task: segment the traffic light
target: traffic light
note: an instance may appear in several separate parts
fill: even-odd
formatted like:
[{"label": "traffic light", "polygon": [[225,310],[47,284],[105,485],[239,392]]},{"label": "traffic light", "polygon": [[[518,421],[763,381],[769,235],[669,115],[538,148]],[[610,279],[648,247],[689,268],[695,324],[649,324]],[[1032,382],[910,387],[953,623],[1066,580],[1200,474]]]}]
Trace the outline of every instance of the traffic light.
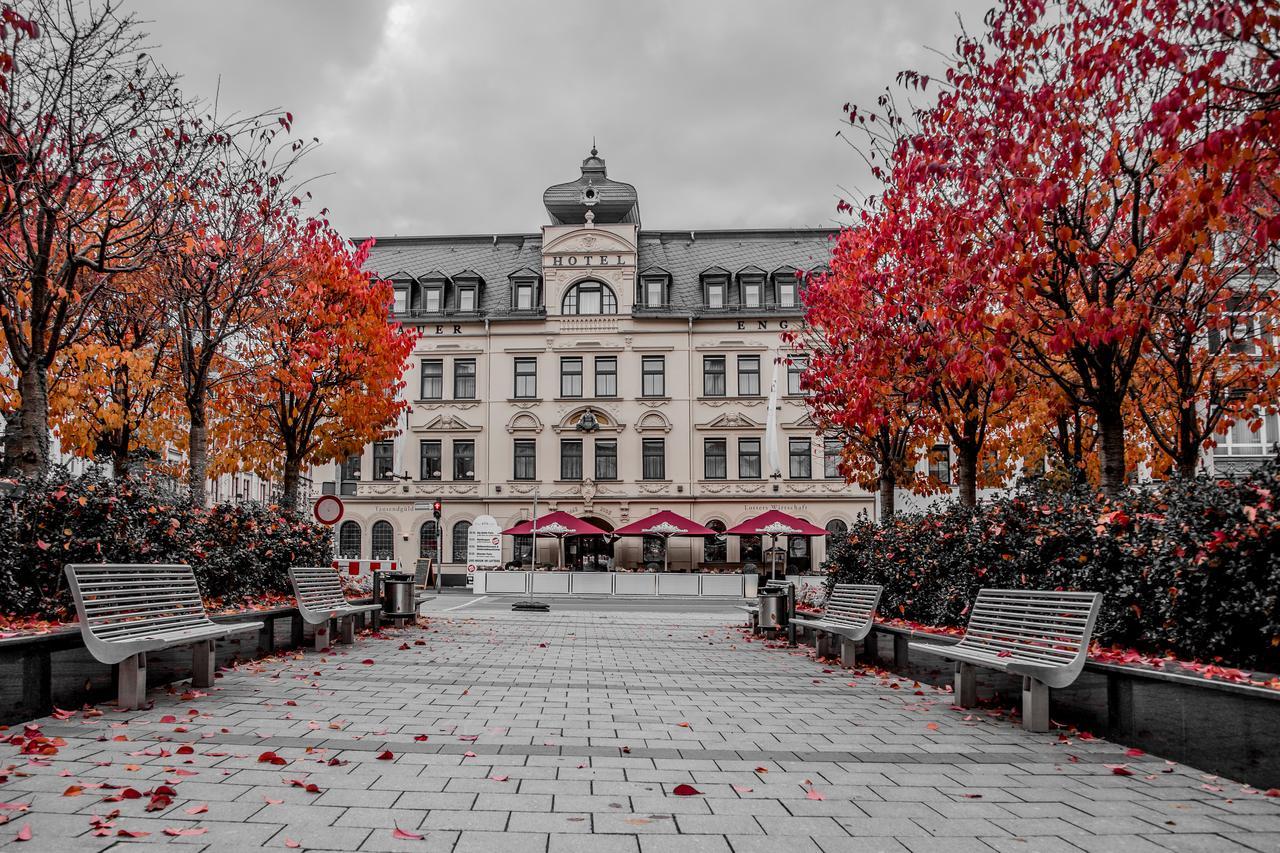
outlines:
[{"label": "traffic light", "polygon": [[442,503],[439,499],[433,500],[432,509],[434,518],[437,522],[441,519],[442,511]]}]

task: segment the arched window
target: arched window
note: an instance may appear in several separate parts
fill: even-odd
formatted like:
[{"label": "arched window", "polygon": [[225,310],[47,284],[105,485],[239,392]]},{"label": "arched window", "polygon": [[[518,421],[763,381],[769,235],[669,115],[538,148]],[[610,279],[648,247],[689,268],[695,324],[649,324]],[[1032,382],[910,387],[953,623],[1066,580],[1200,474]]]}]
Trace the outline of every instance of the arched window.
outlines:
[{"label": "arched window", "polygon": [[647,535],[642,537],[642,561],[646,570],[662,569],[666,547],[666,541],[663,536]]},{"label": "arched window", "polygon": [[438,541],[437,524],[433,519],[429,519],[420,526],[419,549],[419,556],[423,559],[436,559],[440,556],[438,550]]},{"label": "arched window", "polygon": [[[727,561],[727,539],[722,536],[706,536],[704,540],[704,561],[708,563],[723,563]],[[724,522],[719,520],[712,520],[705,525],[719,534],[724,534],[726,527]]]},{"label": "arched window", "polygon": [[357,522],[349,520],[342,523],[339,529],[338,546],[338,557],[348,559],[360,559],[361,541],[362,535],[360,526]]},{"label": "arched window", "polygon": [[394,547],[394,531],[390,522],[383,520],[374,523],[371,529],[371,560],[395,560]]},{"label": "arched window", "polygon": [[452,529],[452,549],[453,563],[467,563],[468,535],[472,525],[470,521],[458,521]]},{"label": "arched window", "polygon": [[826,538],[826,542],[828,546],[848,535],[848,525],[843,519],[833,519],[826,524],[825,528],[827,532]]},{"label": "arched window", "polygon": [[614,292],[606,285],[598,281],[586,280],[571,286],[565,294],[562,305],[562,313],[571,315],[617,314],[617,301]]}]

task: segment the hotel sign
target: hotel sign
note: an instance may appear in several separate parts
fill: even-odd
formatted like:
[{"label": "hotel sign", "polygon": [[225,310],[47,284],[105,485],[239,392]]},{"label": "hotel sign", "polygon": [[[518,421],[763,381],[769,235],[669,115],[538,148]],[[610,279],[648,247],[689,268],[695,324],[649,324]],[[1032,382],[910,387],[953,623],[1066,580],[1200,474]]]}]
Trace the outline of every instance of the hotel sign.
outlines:
[{"label": "hotel sign", "polygon": [[620,254],[612,254],[577,253],[564,255],[557,254],[550,257],[551,267],[622,267],[632,265],[632,260],[629,256]]}]

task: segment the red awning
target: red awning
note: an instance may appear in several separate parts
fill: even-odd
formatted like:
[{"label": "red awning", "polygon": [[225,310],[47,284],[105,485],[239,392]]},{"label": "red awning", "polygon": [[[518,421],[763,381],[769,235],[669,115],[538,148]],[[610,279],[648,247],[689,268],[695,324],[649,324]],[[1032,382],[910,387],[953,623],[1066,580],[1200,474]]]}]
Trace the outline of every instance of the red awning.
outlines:
[{"label": "red awning", "polygon": [[[577,536],[594,535],[606,535],[608,532],[590,523],[575,517],[564,511],[553,511],[536,518],[536,531],[538,535],[546,535],[559,537],[569,535]],[[534,533],[534,521],[525,521],[501,532],[505,535],[529,535]]]},{"label": "red awning", "polygon": [[671,536],[706,536],[717,535],[715,531],[690,519],[672,511],[664,510],[616,529],[613,534],[621,536],[657,535],[666,537]]},{"label": "red awning", "polygon": [[779,510],[771,510],[743,522],[726,531],[729,535],[790,535],[819,536],[826,535],[827,531],[823,528]]}]

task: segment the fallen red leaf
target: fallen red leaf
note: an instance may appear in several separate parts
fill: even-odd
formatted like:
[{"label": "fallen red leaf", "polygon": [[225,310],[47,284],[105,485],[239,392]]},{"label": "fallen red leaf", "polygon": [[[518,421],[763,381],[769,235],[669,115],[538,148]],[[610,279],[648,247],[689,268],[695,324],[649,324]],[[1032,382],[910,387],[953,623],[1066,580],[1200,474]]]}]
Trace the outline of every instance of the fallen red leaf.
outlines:
[{"label": "fallen red leaf", "polygon": [[425,835],[424,835],[411,832],[401,829],[397,824],[392,832],[393,838],[404,840],[425,840]]},{"label": "fallen red leaf", "polygon": [[679,796],[687,796],[700,795],[703,793],[690,785],[682,783],[674,787],[672,791],[673,794]]},{"label": "fallen red leaf", "polygon": [[394,760],[395,756],[393,752],[389,750],[386,750],[376,756],[377,760],[387,761]]},{"label": "fallen red leaf", "polygon": [[208,832],[208,827],[167,827],[162,831],[167,835],[176,837],[183,836],[197,836],[202,835]]}]

